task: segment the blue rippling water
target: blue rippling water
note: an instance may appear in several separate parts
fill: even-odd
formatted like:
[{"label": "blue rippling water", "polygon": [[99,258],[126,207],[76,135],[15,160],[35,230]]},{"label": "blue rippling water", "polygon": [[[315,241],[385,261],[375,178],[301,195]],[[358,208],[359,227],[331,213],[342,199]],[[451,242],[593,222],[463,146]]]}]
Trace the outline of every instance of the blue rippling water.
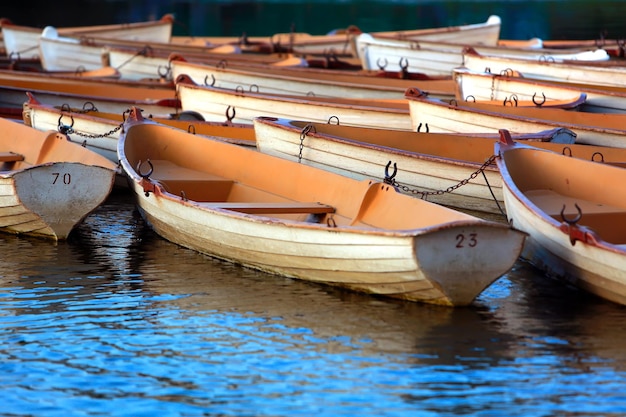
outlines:
[{"label": "blue rippling water", "polygon": [[268,275],[212,259],[178,247],[155,236],[138,217],[125,194],[114,196],[102,209],[92,215],[69,242],[55,245],[30,239],[2,237],[0,304],[0,413],[4,416],[197,416],[201,415],[238,416],[443,416],[563,415],[602,416],[626,414],[625,309],[552,282],[522,263],[486,291],[471,308],[455,310],[375,298]]}]

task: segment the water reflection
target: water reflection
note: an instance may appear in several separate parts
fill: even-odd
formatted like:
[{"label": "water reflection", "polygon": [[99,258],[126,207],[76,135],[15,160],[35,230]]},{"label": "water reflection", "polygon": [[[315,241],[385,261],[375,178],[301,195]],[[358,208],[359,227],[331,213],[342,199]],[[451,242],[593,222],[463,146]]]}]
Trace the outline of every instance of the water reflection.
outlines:
[{"label": "water reflection", "polygon": [[61,415],[80,408],[85,414],[136,415],[235,415],[239,416],[350,415],[564,415],[575,411],[584,416],[625,412],[625,309],[540,277],[535,270],[522,263],[483,294],[470,309],[450,309],[373,297],[270,275],[218,261],[164,241],[149,230],[135,212],[127,194],[118,194],[86,221],[68,242],[52,245],[44,241],[3,236],[0,287],[0,384],[5,401],[0,407],[3,415]]}]

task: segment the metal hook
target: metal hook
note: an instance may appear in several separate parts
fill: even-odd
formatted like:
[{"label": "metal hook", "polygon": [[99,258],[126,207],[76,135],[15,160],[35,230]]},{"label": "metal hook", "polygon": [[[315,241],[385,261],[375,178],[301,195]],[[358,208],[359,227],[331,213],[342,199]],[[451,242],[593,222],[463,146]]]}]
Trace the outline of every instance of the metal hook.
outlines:
[{"label": "metal hook", "polygon": [[154,170],[154,169],[153,165],[149,159],[146,161],[150,168],[148,172],[144,174],[145,173],[141,173],[141,168],[143,164],[142,160],[138,162],[136,169],[137,172],[142,178],[147,179],[151,176]]},{"label": "metal hook", "polygon": [[540,102],[535,101],[536,93],[533,94],[532,99],[533,103],[538,107],[541,107],[546,101],[546,97],[544,93],[542,91],[543,100],[544,101]]},{"label": "metal hook", "polygon": [[171,65],[170,67],[169,64],[167,66],[159,65],[157,68],[157,72],[162,79],[167,79],[168,77],[171,73]]},{"label": "metal hook", "polygon": [[196,134],[196,130],[195,125],[190,124],[189,126],[188,124],[187,132],[189,133]]},{"label": "metal hook", "polygon": [[571,226],[576,225],[576,224],[582,217],[582,211],[578,205],[579,204],[575,203],[575,206],[578,212],[577,216],[571,219],[566,218],[564,214],[564,213],[566,206],[565,203],[560,213],[562,220],[566,223]]},{"label": "metal hook", "polygon": [[390,176],[389,171],[389,169],[391,165],[392,161],[389,161],[386,166],[385,169],[385,175],[384,182],[388,184],[393,185],[393,181],[397,173],[397,165],[394,161],[393,165],[394,169],[392,174]]},{"label": "metal hook", "polygon": [[[416,131],[419,132],[421,132],[422,124],[423,123],[419,123],[419,124]],[[426,131],[426,133],[429,133],[429,127],[427,123],[424,124]]]},{"label": "metal hook", "polygon": [[[231,121],[235,118],[236,112],[235,107],[232,107],[229,105],[226,110],[225,113],[226,117],[228,122],[233,122]],[[230,113],[230,110],[232,110],[232,113]]]},{"label": "metal hook", "polygon": [[334,124],[338,125],[340,124],[339,119],[337,116],[333,116],[329,117],[329,118],[327,122],[327,124],[331,124],[331,122],[333,119],[336,120],[336,123]]},{"label": "metal hook", "polygon": [[470,102],[471,99],[471,102],[476,102],[476,100],[475,96],[472,95],[468,95],[465,99],[466,102]]},{"label": "metal hook", "polygon": [[377,66],[378,66],[380,70],[384,70],[386,67],[388,63],[386,58],[378,58],[377,62]]},{"label": "metal hook", "polygon": [[204,84],[205,86],[209,86],[213,87],[215,84],[216,80],[213,74],[210,74],[212,79],[211,84],[209,84],[207,83],[208,75],[205,76],[204,80]]},{"label": "metal hook", "polygon": [[[595,152],[592,154],[591,161],[596,162],[604,162],[604,158],[602,153],[600,152]],[[595,156],[599,156],[601,158],[598,160],[596,160]]]}]

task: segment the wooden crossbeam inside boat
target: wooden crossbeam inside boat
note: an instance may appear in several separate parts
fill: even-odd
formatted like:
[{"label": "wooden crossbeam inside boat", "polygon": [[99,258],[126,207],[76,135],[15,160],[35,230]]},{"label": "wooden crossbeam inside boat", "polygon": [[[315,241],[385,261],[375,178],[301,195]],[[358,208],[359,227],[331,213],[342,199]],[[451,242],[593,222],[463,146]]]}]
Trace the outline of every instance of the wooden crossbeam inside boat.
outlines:
[{"label": "wooden crossbeam inside boat", "polygon": [[23,161],[24,159],[24,155],[12,152],[0,152],[0,162],[12,162]]},{"label": "wooden crossbeam inside boat", "polygon": [[335,212],[334,207],[316,202],[260,202],[216,202],[214,203],[200,203],[204,207],[225,209],[250,214],[255,214],[262,213],[266,214],[307,213],[316,214],[331,213]]}]

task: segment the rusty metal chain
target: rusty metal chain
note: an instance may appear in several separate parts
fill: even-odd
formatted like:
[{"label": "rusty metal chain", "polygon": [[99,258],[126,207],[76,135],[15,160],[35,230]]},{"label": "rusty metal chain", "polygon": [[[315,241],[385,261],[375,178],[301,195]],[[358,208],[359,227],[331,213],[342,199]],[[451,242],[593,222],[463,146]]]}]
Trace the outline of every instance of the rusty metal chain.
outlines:
[{"label": "rusty metal chain", "polygon": [[123,121],[121,124],[115,127],[109,131],[101,134],[91,134],[75,131],[72,127],[70,132],[67,133],[77,134],[79,136],[94,139],[107,137],[117,132],[122,129],[123,125]]},{"label": "rusty metal chain", "polygon": [[304,146],[304,141],[307,136],[311,131],[315,132],[315,126],[312,124],[307,124],[301,131],[300,138],[300,142],[298,159],[298,163],[301,163]]},{"label": "rusty metal chain", "polygon": [[428,191],[421,191],[416,189],[412,189],[405,185],[402,185],[393,179],[394,174],[390,177],[387,176],[384,181],[405,192],[410,193],[415,195],[419,195],[423,198],[429,195],[441,195],[445,193],[450,193],[461,187],[465,185],[475,178],[480,174],[490,165],[494,162],[496,155],[492,155],[489,159],[482,164],[480,168],[475,171],[467,178],[452,186],[451,186],[444,190]]}]

